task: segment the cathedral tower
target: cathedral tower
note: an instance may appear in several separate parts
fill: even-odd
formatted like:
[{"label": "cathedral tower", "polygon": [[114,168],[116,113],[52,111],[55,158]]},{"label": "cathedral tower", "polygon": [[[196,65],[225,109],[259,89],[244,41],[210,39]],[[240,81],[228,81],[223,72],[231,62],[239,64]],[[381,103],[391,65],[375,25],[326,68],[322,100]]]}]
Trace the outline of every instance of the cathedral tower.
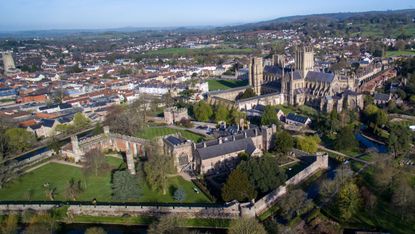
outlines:
[{"label": "cathedral tower", "polygon": [[6,74],[10,72],[16,68],[15,65],[11,52],[3,52],[2,54],[4,69],[4,71]]},{"label": "cathedral tower", "polygon": [[299,71],[302,76],[302,78],[305,78],[308,72],[308,71],[312,71],[314,68],[314,55],[313,48],[304,46],[302,47],[297,47],[295,54],[295,69]]},{"label": "cathedral tower", "polygon": [[263,83],[264,76],[263,75],[264,66],[263,65],[263,59],[260,57],[253,57],[255,58],[251,58],[249,66],[249,84],[253,89],[256,95],[261,95],[261,86]]}]

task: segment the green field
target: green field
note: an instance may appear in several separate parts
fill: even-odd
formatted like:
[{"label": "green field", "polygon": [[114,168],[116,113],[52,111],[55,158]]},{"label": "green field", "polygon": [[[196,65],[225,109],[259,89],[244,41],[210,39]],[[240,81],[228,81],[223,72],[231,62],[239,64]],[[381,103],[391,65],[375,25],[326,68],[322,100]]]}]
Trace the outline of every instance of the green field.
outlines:
[{"label": "green field", "polygon": [[249,85],[247,80],[208,80],[209,90],[210,91],[221,90],[225,90],[238,87]]},{"label": "green field", "polygon": [[[83,177],[82,169],[77,167],[55,163],[50,163],[22,176],[15,180],[7,184],[4,188],[0,189],[0,200],[5,201],[21,200],[44,201],[49,199],[45,192],[43,185],[47,183],[56,188],[55,200],[63,201],[71,199],[65,196],[65,191],[70,179],[81,180],[85,190],[79,194],[78,201],[91,201],[95,198],[98,201],[113,201],[111,195],[111,170],[117,169],[124,163],[121,159],[112,157],[107,157],[108,162],[112,169],[100,176],[91,176],[87,178]],[[178,176],[169,178],[169,191],[165,196],[160,192],[151,191],[146,183],[140,184],[141,190],[141,195],[134,202],[174,202],[173,194],[176,188],[181,187],[184,189],[186,196],[184,202],[188,203],[193,202],[197,202],[206,203],[211,201],[202,193],[195,193],[193,190],[194,184],[185,180]]]},{"label": "green field", "polygon": [[184,130],[176,129],[164,127],[148,127],[138,133],[136,136],[140,138],[149,139],[153,139],[157,137],[163,136],[171,134],[180,133],[182,137],[187,138],[185,139],[191,140],[195,142],[199,142],[203,140],[204,138],[203,136]]},{"label": "green field", "polygon": [[405,50],[407,51],[403,51],[397,50],[399,51],[388,51],[386,52],[385,57],[404,56],[415,56],[415,51]]},{"label": "green field", "polygon": [[[100,216],[75,216],[71,222],[78,223],[89,223],[110,224],[133,225],[148,225],[154,222],[157,218],[146,216],[138,216],[122,217],[104,216],[98,217]],[[230,219],[209,219],[196,218],[192,219],[180,219],[180,227],[204,228],[228,228],[231,221]]]}]

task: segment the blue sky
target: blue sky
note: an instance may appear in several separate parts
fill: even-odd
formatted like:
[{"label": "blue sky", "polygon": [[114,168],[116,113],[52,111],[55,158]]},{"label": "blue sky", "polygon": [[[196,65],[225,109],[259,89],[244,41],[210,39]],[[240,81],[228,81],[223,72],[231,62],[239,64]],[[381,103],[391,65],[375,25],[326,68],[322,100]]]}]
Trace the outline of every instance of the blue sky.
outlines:
[{"label": "blue sky", "polygon": [[130,27],[150,27],[183,26],[222,25],[252,22],[276,18],[284,16],[323,13],[355,11],[385,10],[415,8],[415,0],[409,0],[282,0],[159,0],[0,0],[0,31],[43,29],[84,29]]}]

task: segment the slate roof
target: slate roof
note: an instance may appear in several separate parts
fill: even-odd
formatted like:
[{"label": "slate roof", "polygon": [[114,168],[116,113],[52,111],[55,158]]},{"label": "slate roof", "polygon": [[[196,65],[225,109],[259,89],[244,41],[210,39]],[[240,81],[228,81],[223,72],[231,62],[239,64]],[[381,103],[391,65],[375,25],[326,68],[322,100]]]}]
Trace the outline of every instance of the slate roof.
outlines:
[{"label": "slate roof", "polygon": [[42,125],[49,128],[52,128],[55,122],[55,120],[47,119],[42,119],[41,122]]},{"label": "slate roof", "polygon": [[289,113],[286,118],[287,119],[291,120],[292,121],[298,122],[304,124],[306,123],[309,118],[304,116],[298,115],[293,113]]},{"label": "slate roof", "polygon": [[204,160],[220,156],[222,155],[236,152],[241,151],[253,152],[256,148],[251,138],[243,138],[243,139],[232,141],[228,141],[224,142],[221,144],[217,144],[212,146],[208,146],[203,148],[197,148],[196,151],[202,160]]},{"label": "slate roof", "polygon": [[388,94],[381,93],[377,93],[374,95],[374,99],[376,100],[383,101],[389,101],[390,99],[390,95]]},{"label": "slate roof", "polygon": [[173,136],[169,136],[165,138],[166,141],[173,145],[178,145],[184,143],[185,143],[185,141],[179,138]]},{"label": "slate roof", "polygon": [[294,71],[293,74],[293,78],[294,80],[298,80],[302,79],[302,77],[299,71]]},{"label": "slate roof", "polygon": [[335,73],[328,73],[312,71],[309,71],[306,76],[306,80],[320,82],[325,82],[329,83],[333,81],[335,75],[333,74]]}]

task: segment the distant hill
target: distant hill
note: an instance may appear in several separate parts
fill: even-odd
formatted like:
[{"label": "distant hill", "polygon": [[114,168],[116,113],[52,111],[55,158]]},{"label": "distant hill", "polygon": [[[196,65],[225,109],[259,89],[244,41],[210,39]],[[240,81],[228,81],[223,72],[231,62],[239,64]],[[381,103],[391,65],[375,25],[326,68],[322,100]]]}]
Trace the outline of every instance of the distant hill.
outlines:
[{"label": "distant hill", "polygon": [[404,36],[415,37],[415,9],[407,9],[403,10],[374,11],[364,12],[351,12],[335,13],[291,16],[278,18],[271,20],[234,26],[216,28],[220,31],[242,31],[265,30],[297,29],[300,27],[304,28],[309,31],[321,32],[329,29],[335,33],[349,33],[352,35],[361,33],[364,36],[371,36],[375,37],[390,36],[396,37],[402,34]]}]

